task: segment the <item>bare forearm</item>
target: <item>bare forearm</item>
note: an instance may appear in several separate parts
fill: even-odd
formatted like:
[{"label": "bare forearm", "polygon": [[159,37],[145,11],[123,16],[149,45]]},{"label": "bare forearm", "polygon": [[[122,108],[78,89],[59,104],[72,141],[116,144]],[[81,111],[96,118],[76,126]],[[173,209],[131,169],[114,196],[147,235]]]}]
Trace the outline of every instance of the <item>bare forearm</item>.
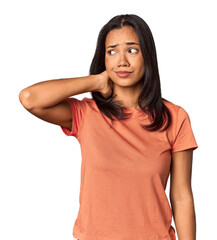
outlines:
[{"label": "bare forearm", "polygon": [[176,201],[171,200],[172,209],[175,223],[179,240],[196,240],[196,217],[195,213],[193,196],[192,196],[187,199],[184,199]]},{"label": "bare forearm", "polygon": [[92,75],[84,77],[72,78],[57,79],[40,82],[30,86],[22,90],[19,95],[22,100],[28,109],[29,108],[37,107],[44,108],[53,106],[65,99],[71,96],[83,93],[85,92],[96,91],[98,90],[99,84],[100,79],[98,75]]}]

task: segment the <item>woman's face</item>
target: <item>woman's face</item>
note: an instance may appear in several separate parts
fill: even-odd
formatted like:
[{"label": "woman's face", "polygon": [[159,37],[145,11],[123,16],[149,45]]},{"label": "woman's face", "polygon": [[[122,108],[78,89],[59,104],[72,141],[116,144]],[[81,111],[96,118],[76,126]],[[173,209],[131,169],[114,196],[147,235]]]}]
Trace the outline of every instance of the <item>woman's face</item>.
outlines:
[{"label": "woman's face", "polygon": [[122,27],[124,28],[111,30],[107,35],[105,43],[105,66],[108,74],[110,78],[113,82],[119,86],[123,87],[127,87],[132,86],[138,83],[142,78],[145,72],[145,68],[144,59],[141,50],[138,38],[134,28],[130,27]]}]

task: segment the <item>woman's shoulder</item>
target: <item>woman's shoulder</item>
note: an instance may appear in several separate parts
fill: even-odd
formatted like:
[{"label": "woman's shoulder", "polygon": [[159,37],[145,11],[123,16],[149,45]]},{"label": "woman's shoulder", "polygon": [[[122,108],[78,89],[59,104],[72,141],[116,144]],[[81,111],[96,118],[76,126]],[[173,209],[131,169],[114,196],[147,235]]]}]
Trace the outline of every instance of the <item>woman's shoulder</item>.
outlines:
[{"label": "woman's shoulder", "polygon": [[167,108],[171,111],[174,112],[178,112],[181,107],[180,105],[176,104],[175,103],[170,101],[166,99],[162,99],[162,101]]},{"label": "woman's shoulder", "polygon": [[83,102],[91,107],[95,107],[96,105],[96,103],[94,99],[86,97],[84,97],[81,101]]},{"label": "woman's shoulder", "polygon": [[85,104],[87,109],[94,110],[95,112],[99,112],[99,109],[94,99],[92,98],[85,97],[80,101],[83,102]]},{"label": "woman's shoulder", "polygon": [[163,100],[163,102],[169,110],[172,115],[173,118],[178,119],[176,118],[182,119],[189,118],[188,112],[181,106],[172,102],[167,100]]}]

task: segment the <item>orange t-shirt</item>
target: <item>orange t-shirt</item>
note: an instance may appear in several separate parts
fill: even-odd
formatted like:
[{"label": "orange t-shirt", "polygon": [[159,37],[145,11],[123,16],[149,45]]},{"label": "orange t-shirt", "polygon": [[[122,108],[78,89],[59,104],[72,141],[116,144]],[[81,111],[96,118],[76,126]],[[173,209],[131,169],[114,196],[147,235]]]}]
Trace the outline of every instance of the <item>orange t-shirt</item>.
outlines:
[{"label": "orange t-shirt", "polygon": [[191,126],[190,119],[187,112],[181,107],[170,102],[163,101],[170,111],[172,115],[172,122],[169,128],[163,132],[156,131],[150,132],[139,126],[140,123],[146,124],[150,122],[147,115],[139,109],[126,109],[125,112],[132,112],[131,118],[124,120],[115,120],[112,128],[111,120],[100,111],[94,100],[85,97],[81,100],[72,97],[66,99],[71,106],[73,117],[73,122],[72,131],[61,126],[61,128],[66,135],[76,137],[80,144],[82,160],[81,167],[81,182],[79,200],[80,206],[77,218],[74,225],[72,235],[79,240],[167,240],[176,240],[175,230],[171,224],[172,216],[172,211],[165,191],[168,178],[170,172],[171,156],[171,152],[180,151],[191,148],[195,149],[198,148]]}]

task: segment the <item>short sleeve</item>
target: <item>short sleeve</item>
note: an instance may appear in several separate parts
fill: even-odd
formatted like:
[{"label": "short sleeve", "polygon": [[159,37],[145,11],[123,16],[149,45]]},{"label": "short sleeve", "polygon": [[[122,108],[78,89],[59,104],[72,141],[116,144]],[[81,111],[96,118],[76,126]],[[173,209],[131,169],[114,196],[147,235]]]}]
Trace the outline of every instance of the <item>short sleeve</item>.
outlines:
[{"label": "short sleeve", "polygon": [[197,149],[198,147],[191,125],[190,119],[188,113],[181,107],[180,106],[178,113],[176,126],[176,130],[175,132],[176,134],[174,142],[172,146],[172,152],[175,152],[184,150],[188,149],[193,148],[193,150]]},{"label": "short sleeve", "polygon": [[84,98],[81,100],[79,100],[73,97],[69,97],[71,98],[64,99],[69,103],[72,113],[72,130],[70,131],[69,129],[62,126],[60,126],[62,130],[65,134],[65,135],[69,136],[73,136],[77,138],[79,134],[82,127],[84,121],[84,117],[86,106],[86,104],[84,100],[86,98]]}]

